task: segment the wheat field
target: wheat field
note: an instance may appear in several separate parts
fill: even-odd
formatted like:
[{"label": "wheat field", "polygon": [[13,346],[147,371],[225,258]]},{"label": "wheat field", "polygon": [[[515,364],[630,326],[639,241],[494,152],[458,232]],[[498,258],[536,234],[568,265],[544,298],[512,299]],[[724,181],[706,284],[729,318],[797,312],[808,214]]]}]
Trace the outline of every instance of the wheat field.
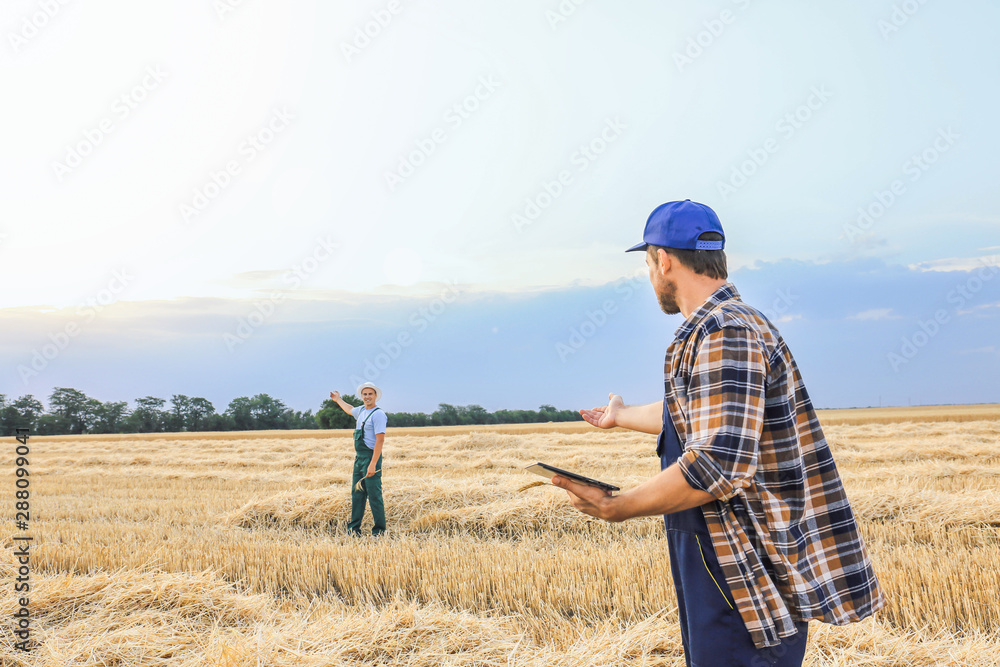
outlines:
[{"label": "wheat field", "polygon": [[[537,479],[522,470],[538,459],[630,487],[658,471],[654,436],[573,424],[388,430],[383,482],[390,534],[378,540],[346,535],[353,444],[347,431],[51,437],[30,439],[33,653],[17,652],[10,622],[1,626],[0,665],[278,665],[684,665],[661,519],[651,518],[610,525],[587,518],[568,505],[564,492],[550,486],[523,487]],[[938,410],[902,409],[820,414],[890,604],[874,618],[842,628],[811,622],[807,666],[1000,665],[1000,406],[957,406]],[[14,580],[14,525],[8,519],[0,528],[2,578]],[[4,583],[0,599],[8,619],[18,603],[12,585]]]}]

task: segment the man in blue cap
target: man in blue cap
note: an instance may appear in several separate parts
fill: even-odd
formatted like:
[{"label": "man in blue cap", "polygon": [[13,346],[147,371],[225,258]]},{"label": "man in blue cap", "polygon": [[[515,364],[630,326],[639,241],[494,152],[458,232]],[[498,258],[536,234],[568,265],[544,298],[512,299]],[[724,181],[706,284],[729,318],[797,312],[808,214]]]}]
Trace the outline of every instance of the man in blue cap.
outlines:
[{"label": "man in blue cap", "polygon": [[580,412],[589,423],[602,428],[623,427],[657,435],[661,472],[637,487],[617,496],[557,476],[552,483],[566,489],[575,508],[609,522],[663,514],[666,528],[671,570],[678,598],[682,639],[688,666],[802,665],[809,619],[844,625],[869,616],[885,602],[824,435],[793,357],[773,323],[743,301],[727,274],[724,231],[717,215],[708,206],[687,200],[661,204],[647,219],[642,242],[626,251],[645,251],[650,279],[663,312],[686,317],[666,351],[663,401],[627,407],[620,396],[610,393],[608,405]]}]

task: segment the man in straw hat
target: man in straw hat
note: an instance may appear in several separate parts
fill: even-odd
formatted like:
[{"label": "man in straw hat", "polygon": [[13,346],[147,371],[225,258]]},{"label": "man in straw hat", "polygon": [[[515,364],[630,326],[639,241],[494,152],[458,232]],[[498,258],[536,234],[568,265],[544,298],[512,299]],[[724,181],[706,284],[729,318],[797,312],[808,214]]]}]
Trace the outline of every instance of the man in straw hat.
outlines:
[{"label": "man in straw hat", "polygon": [[371,535],[380,536],[386,529],[386,523],[381,483],[382,453],[387,423],[387,417],[384,411],[376,405],[382,394],[381,390],[371,382],[365,382],[356,389],[363,401],[363,406],[352,406],[343,400],[339,392],[331,392],[330,396],[343,410],[356,418],[354,441],[356,455],[352,478],[352,511],[348,528],[354,535],[361,535],[360,529],[365,509],[366,500],[370,504],[374,522]]},{"label": "man in straw hat", "polygon": [[828,445],[794,359],[773,323],[742,300],[727,274],[723,230],[716,213],[706,206],[689,200],[664,203],[652,212],[646,223],[642,242],[627,250],[644,252],[652,286],[663,312],[686,317],[666,351],[664,400],[645,405],[625,405],[620,395],[609,394],[609,405],[580,411],[586,421],[600,428],[622,427],[657,435],[661,472],[639,486],[617,496],[555,476],[553,483],[567,490],[574,506],[584,513],[610,521],[663,514],[671,568],[677,594],[681,634],[687,665],[712,666],[802,665],[809,619],[840,625],[864,619],[886,603]]}]

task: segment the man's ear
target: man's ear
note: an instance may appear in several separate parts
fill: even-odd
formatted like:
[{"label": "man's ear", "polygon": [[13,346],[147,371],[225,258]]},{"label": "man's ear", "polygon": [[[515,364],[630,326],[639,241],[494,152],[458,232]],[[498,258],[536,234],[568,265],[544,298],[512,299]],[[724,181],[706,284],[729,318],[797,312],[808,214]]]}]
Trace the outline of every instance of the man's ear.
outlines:
[{"label": "man's ear", "polygon": [[673,258],[662,248],[657,248],[655,252],[657,256],[658,263],[658,267],[657,269],[659,273],[664,274],[672,268],[672,262]]}]

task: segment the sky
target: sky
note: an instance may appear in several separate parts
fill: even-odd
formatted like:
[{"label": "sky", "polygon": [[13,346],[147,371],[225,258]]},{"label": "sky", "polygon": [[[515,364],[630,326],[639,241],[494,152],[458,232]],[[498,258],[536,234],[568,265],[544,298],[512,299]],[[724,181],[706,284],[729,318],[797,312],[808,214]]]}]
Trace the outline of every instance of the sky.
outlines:
[{"label": "sky", "polygon": [[995,3],[860,2],[668,2],[388,0],[342,3],[206,0],[163,3],[10,1],[0,11],[0,75],[7,98],[0,165],[0,261],[7,275],[0,302],[0,394],[47,398],[54,387],[73,387],[104,401],[179,394],[208,397],[220,411],[235,397],[266,392],[298,410],[317,409],[331,389],[352,393],[361,378],[379,382],[388,411],[432,411],[440,403],[498,408],[594,407],[612,390],[634,404],[662,397],[662,356],[682,318],[660,313],[639,254],[622,251],[640,240],[647,215],[662,202],[690,198],[715,208],[724,226],[732,280],[746,300],[775,320],[795,356],[816,407],[1000,402],[1000,205],[995,164],[1000,135],[994,122],[1000,49],[991,31],[1000,18]]}]

